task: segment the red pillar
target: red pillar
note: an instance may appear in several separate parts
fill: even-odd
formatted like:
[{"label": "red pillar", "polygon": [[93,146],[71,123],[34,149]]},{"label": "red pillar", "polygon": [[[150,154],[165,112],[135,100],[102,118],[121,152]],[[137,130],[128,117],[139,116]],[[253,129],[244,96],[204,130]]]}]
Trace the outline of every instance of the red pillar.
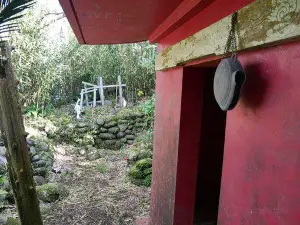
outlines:
[{"label": "red pillar", "polygon": [[153,182],[152,180],[150,223],[152,225],[192,225],[194,217],[194,209],[196,188],[198,157],[200,142],[201,119],[203,84],[204,80],[203,74],[199,74],[199,69],[187,68],[180,68],[157,73],[156,88],[156,107],[154,137]]}]

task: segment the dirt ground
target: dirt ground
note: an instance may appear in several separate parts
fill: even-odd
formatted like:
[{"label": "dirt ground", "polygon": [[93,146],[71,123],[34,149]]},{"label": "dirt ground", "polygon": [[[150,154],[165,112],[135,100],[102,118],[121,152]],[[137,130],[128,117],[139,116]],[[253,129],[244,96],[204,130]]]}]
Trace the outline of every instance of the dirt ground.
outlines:
[{"label": "dirt ground", "polygon": [[105,159],[101,159],[94,161],[88,161],[84,158],[69,154],[74,147],[66,145],[59,145],[55,147],[55,156],[54,167],[59,173],[53,174],[50,178],[50,182],[56,182],[64,184],[68,187],[70,194],[67,198],[49,205],[42,205],[41,209],[43,214],[45,225],[130,225],[135,224],[134,219],[147,216],[149,211],[150,189],[145,187],[137,187],[126,180],[127,162],[119,151],[118,152],[112,151],[112,154]]}]

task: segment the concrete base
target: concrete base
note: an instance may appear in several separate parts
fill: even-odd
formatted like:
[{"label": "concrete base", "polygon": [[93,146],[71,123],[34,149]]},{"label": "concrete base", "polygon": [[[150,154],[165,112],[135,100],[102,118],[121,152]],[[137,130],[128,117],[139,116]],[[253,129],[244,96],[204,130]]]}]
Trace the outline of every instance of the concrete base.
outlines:
[{"label": "concrete base", "polygon": [[136,220],[136,225],[149,225],[150,219],[148,218],[140,218]]}]

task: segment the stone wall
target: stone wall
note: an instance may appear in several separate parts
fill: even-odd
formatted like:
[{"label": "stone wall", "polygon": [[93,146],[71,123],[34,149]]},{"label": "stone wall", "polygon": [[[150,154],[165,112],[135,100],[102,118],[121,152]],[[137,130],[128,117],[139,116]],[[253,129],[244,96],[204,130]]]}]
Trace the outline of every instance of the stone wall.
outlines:
[{"label": "stone wall", "polygon": [[91,122],[82,121],[66,124],[64,125],[53,134],[48,133],[48,137],[54,138],[68,143],[72,143],[78,146],[82,146],[82,147],[91,145],[98,148],[113,149],[120,149],[123,144],[127,144],[132,145],[134,142],[136,134],[140,133],[142,130],[146,129],[150,126],[145,119],[145,115],[139,112],[135,112],[128,114],[124,114],[113,116],[104,117],[100,118],[95,121]]}]

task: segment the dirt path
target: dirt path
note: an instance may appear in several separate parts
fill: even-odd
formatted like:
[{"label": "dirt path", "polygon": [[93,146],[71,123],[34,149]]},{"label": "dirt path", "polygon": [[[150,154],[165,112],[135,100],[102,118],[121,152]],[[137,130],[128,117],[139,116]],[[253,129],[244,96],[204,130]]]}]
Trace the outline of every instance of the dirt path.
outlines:
[{"label": "dirt path", "polygon": [[46,211],[45,216],[45,225],[121,225],[133,225],[136,218],[147,216],[149,209],[149,196],[150,188],[138,187],[126,181],[126,177],[127,163],[119,153],[112,151],[112,154],[105,159],[101,159],[94,161],[88,161],[84,158],[68,154],[75,148],[67,145],[59,145],[55,147],[55,158],[54,167],[62,173],[54,174],[50,178],[50,182],[58,182],[66,185],[70,192],[69,197],[60,201],[47,206],[46,210],[44,206],[42,211]]}]

